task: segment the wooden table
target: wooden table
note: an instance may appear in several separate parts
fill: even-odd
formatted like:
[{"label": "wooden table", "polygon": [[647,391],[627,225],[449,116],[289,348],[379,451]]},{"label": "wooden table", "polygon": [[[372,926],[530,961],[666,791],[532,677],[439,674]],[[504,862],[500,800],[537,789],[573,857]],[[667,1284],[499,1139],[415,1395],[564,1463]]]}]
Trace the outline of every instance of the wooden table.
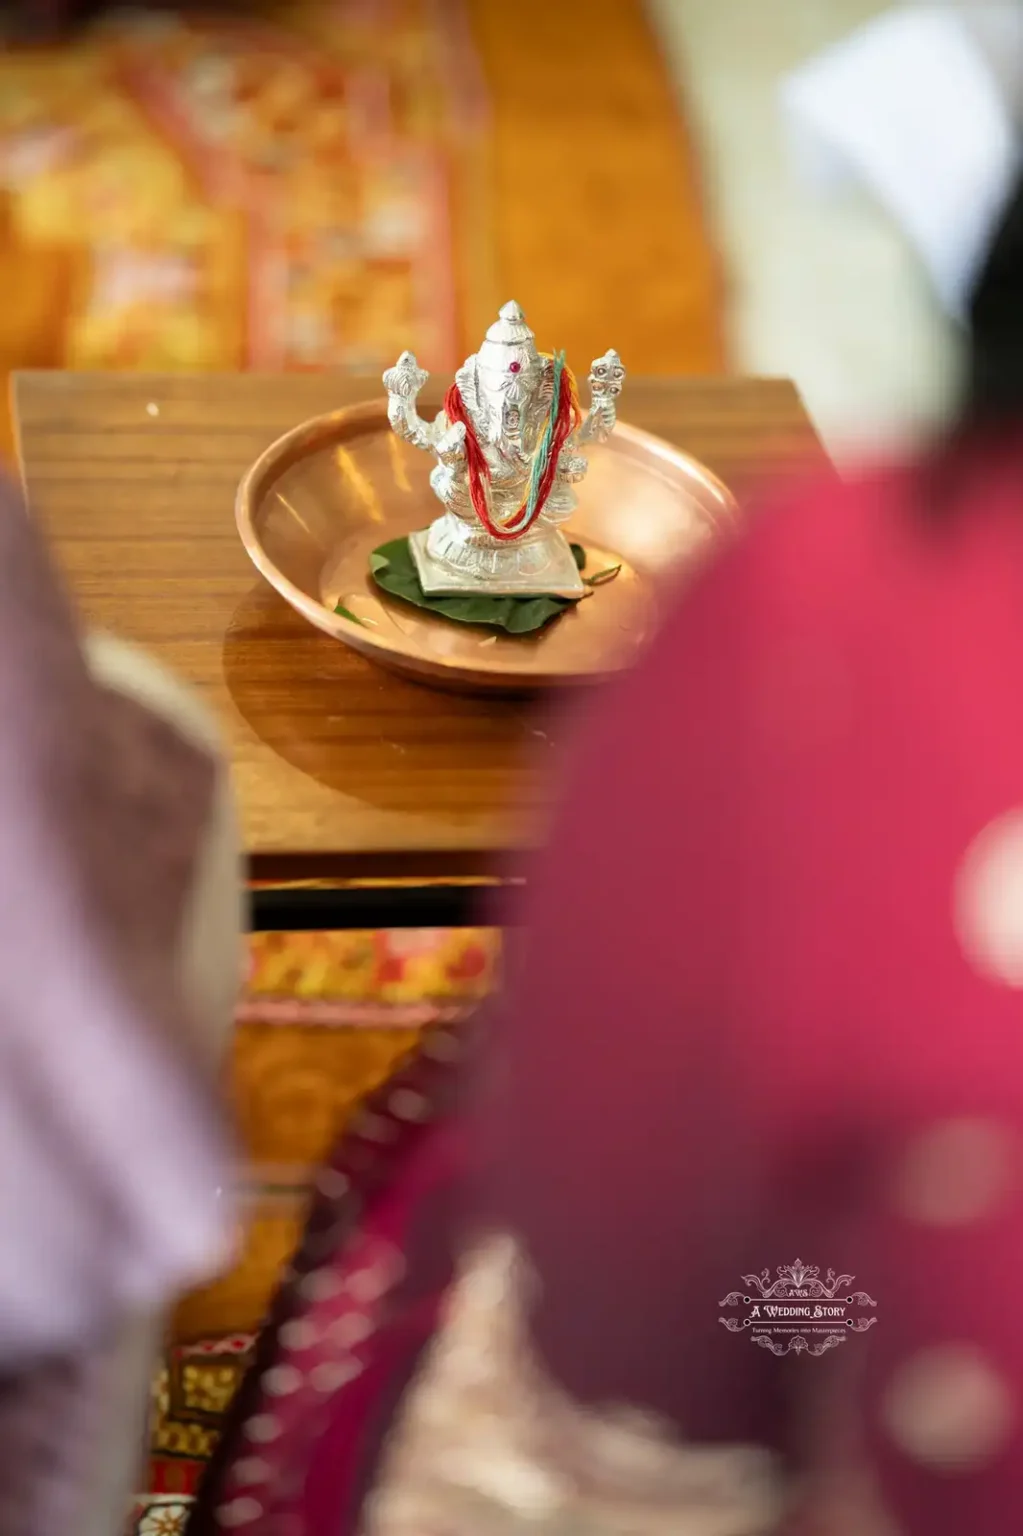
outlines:
[{"label": "wooden table", "polygon": [[[266,880],[438,879],[490,877],[541,829],[551,794],[549,744],[535,738],[535,713],[523,703],[450,697],[390,675],[308,626],[253,571],[235,533],[232,499],[241,473],[270,441],[303,418],[380,393],[379,381],[327,376],[161,376],[55,373],[20,373],[13,384],[19,451],[31,504],[44,524],[88,623],[140,643],[198,689],[221,718],[232,759],[253,876]],[[741,494],[753,477],[774,478],[810,461],[823,462],[823,451],[792,385],[784,381],[629,381],[626,418],[686,448]]]}]

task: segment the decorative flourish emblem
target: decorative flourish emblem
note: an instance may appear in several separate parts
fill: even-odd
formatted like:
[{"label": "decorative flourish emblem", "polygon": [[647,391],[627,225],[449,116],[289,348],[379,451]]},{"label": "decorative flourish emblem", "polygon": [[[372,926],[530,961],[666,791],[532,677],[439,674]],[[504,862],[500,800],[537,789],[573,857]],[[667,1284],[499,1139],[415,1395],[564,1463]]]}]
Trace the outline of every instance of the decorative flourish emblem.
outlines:
[{"label": "decorative flourish emblem", "polygon": [[753,1342],[779,1356],[789,1353],[819,1356],[841,1344],[852,1333],[864,1333],[877,1322],[875,1316],[862,1315],[861,1309],[876,1308],[876,1301],[863,1290],[851,1290],[854,1275],[836,1273],[830,1267],[821,1279],[819,1267],[797,1259],[793,1264],[778,1266],[773,1280],[769,1268],[756,1275],[743,1275],[744,1291],[732,1291],[718,1303],[722,1308],[743,1307],[746,1315],[718,1318],[725,1328],[732,1333],[749,1332]]}]

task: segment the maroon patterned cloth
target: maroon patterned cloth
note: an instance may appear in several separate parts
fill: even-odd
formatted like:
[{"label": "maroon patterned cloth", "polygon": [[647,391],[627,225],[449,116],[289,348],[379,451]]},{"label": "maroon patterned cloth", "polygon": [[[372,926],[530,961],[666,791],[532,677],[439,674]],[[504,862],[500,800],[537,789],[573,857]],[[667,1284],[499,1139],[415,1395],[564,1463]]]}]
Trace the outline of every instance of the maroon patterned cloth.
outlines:
[{"label": "maroon patterned cloth", "polygon": [[464,1191],[466,1144],[461,1102],[479,1027],[466,1021],[428,1030],[417,1049],[366,1103],[321,1172],[303,1240],[261,1332],[252,1366],[232,1406],[218,1447],[201,1483],[187,1528],[188,1536],[213,1536],[227,1528],[244,1529],[248,1536],[310,1536],[354,1530],[396,1407],[435,1331],[454,1268]]},{"label": "maroon patterned cloth", "polygon": [[199,1062],[195,1031],[178,988],[178,948],[183,915],[212,801],[214,760],[136,703],[95,685],[88,671],[71,611],[17,492],[0,484],[0,1008],[0,1533],[74,1530],[75,1490],[94,1453],[98,1400],[116,1330],[124,1318],[158,1308],[181,1287],[204,1277],[224,1255],[226,1215],[217,1194],[227,1162],[221,1117]]}]

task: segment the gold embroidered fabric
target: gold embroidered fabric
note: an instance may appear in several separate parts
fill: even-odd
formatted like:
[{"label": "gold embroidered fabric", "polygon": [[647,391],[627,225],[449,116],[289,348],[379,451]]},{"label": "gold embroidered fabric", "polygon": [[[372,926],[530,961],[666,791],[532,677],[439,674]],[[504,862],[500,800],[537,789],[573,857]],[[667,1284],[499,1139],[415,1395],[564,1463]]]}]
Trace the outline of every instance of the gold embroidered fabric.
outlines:
[{"label": "gold embroidered fabric", "polygon": [[528,1272],[513,1238],[496,1234],[469,1254],[451,1294],[442,1328],[407,1396],[382,1458],[379,1482],[366,1504],[360,1536],[584,1536],[763,1536],[779,1527],[782,1511],[780,1487],[770,1455],[752,1447],[700,1448],[682,1443],[650,1416],[630,1410],[587,1411],[570,1401],[543,1375],[531,1353],[527,1332]]}]

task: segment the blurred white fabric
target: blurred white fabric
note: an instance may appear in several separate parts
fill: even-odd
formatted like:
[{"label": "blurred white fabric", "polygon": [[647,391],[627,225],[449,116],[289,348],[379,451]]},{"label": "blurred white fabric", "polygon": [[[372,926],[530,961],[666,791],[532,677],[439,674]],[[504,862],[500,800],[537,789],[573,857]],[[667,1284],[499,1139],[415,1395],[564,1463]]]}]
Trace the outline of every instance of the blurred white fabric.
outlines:
[{"label": "blurred white fabric", "polygon": [[957,10],[983,52],[987,62],[994,74],[1017,127],[1023,126],[1023,6],[1016,0],[1006,4],[1004,0],[960,0]]},{"label": "blurred white fabric", "polygon": [[943,307],[957,320],[965,315],[973,285],[1019,169],[1019,139],[1010,99],[1011,72],[999,77],[989,60],[1001,57],[1011,69],[1013,54],[1009,46],[1021,19],[1018,6],[975,7],[973,20],[958,7],[915,4],[884,14],[797,71],[783,82],[781,96],[798,162],[813,183],[827,191],[848,178],[858,179],[897,222],[920,257]]},{"label": "blurred white fabric", "polygon": [[[827,195],[801,172],[780,100],[786,79],[894,7],[884,0],[695,0],[646,0],[661,36],[696,145],[712,234],[719,241],[727,282],[727,332],[735,371],[793,377],[827,445],[840,464],[867,455],[904,453],[941,427],[955,403],[962,350],[962,330],[943,307],[916,249],[892,214],[858,176],[832,181]],[[953,6],[983,49],[1017,115],[1023,98],[1023,6],[975,2]]]}]

